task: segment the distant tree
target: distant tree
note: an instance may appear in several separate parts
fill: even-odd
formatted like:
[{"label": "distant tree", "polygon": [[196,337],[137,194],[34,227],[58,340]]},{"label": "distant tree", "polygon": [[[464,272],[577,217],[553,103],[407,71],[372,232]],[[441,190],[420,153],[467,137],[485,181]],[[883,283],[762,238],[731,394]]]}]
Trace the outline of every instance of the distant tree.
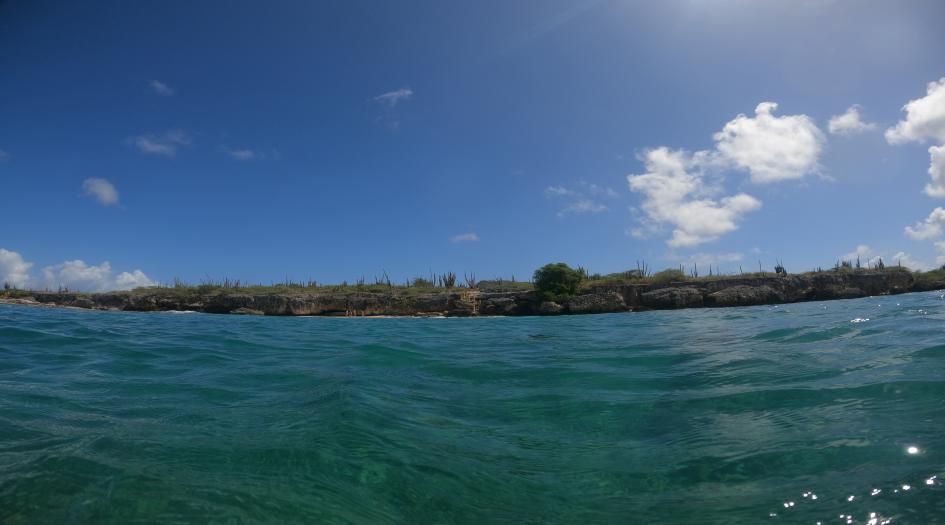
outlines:
[{"label": "distant tree", "polygon": [[544,266],[535,271],[533,277],[534,286],[543,300],[561,302],[574,295],[577,291],[580,282],[584,279],[585,275],[580,269],[574,269],[564,263],[552,263]]}]

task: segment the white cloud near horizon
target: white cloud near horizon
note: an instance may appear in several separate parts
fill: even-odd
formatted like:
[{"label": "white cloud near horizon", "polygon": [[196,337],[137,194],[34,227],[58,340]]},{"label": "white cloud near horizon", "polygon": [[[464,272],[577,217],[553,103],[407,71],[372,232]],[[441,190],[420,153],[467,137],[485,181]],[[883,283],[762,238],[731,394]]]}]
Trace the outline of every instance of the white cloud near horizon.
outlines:
[{"label": "white cloud near horizon", "polygon": [[119,193],[112,183],[103,178],[88,178],[83,181],[82,185],[85,195],[93,197],[101,204],[106,206],[119,203]]},{"label": "white cloud near horizon", "polygon": [[98,292],[130,289],[143,286],[152,286],[157,284],[150,279],[139,269],[129,272],[122,272],[117,275],[113,275],[110,263],[106,261],[97,266],[88,264],[81,260],[71,260],[57,265],[44,267],[42,281],[44,287],[50,289],[57,289],[62,287],[74,290]]},{"label": "white cloud near horizon", "polygon": [[128,272],[121,272],[116,275],[112,270],[110,263],[106,261],[98,265],[90,265],[81,260],[70,260],[59,264],[44,267],[41,272],[41,276],[32,276],[29,272],[35,263],[25,261],[20,253],[0,248],[0,281],[9,283],[20,288],[45,289],[55,290],[62,288],[78,291],[87,291],[94,292],[124,290],[145,286],[152,286],[157,284],[138,268]]},{"label": "white cloud near horizon", "polygon": [[29,271],[33,263],[25,261],[19,253],[0,248],[0,283],[5,283],[20,288],[28,286],[30,279]]},{"label": "white cloud near horizon", "polygon": [[776,102],[762,102],[757,105],[754,119],[741,113],[724,126],[722,130],[714,135],[717,150],[721,157],[736,167],[748,171],[752,182],[767,183],[800,178],[819,170],[819,157],[826,138],[810,117],[803,115],[774,116],[773,112],[779,107]]},{"label": "white cloud near horizon", "polygon": [[155,93],[160,96],[171,96],[174,94],[174,90],[169,86],[165,83],[158,80],[151,80],[149,83],[150,86]]},{"label": "white cloud near horizon", "polygon": [[128,139],[128,143],[132,145],[142,153],[146,154],[159,155],[171,158],[175,157],[180,147],[188,146],[192,143],[192,139],[185,133],[179,130],[172,130],[162,135],[148,134],[135,136]]},{"label": "white cloud near horizon", "polygon": [[454,243],[475,242],[480,240],[479,236],[476,233],[470,232],[468,233],[458,234],[451,237],[450,242]]},{"label": "white cloud near horizon", "polygon": [[850,135],[857,134],[876,129],[877,125],[873,123],[864,122],[859,111],[860,106],[854,105],[846,110],[843,114],[831,117],[828,122],[828,130],[830,134],[839,135]]},{"label": "white cloud near horizon", "polygon": [[409,87],[399,89],[381,94],[372,98],[376,102],[388,105],[389,107],[393,107],[402,101],[406,101],[411,99],[414,93]]},{"label": "white cloud near horizon", "polygon": [[881,259],[886,266],[892,266],[901,265],[912,270],[927,270],[931,268],[929,264],[915,259],[909,254],[903,251],[898,251],[888,258],[885,254],[875,252],[869,245],[861,244],[852,251],[837,258],[841,261],[847,261],[854,262],[859,259],[862,266],[866,266],[875,267]]},{"label": "white cloud near horizon", "polygon": [[[701,152],[691,155],[683,150],[672,151],[665,146],[645,152],[642,157],[647,173],[626,177],[631,191],[643,193],[644,197],[641,207],[646,216],[644,223],[649,229],[657,229],[662,224],[669,224],[674,227],[672,235],[667,244],[672,247],[688,247],[716,240],[722,235],[736,230],[743,215],[761,208],[761,201],[744,193],[716,199],[710,197],[719,190],[706,183],[702,171],[707,153]],[[643,230],[633,230],[634,235],[641,236]]]}]

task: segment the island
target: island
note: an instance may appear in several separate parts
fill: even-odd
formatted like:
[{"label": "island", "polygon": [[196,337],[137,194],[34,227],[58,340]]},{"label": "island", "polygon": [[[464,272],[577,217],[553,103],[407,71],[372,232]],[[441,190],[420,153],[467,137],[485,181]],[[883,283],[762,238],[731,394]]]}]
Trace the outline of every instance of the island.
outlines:
[{"label": "island", "polygon": [[342,317],[433,316],[459,317],[591,314],[689,308],[750,306],[853,298],[945,289],[945,269],[917,273],[902,267],[864,267],[843,262],[830,269],[790,275],[779,265],[774,272],[728,275],[703,275],[674,268],[651,275],[645,268],[606,275],[589,275],[581,268],[573,269],[562,263],[549,264],[536,271],[531,282],[508,280],[476,281],[473,276],[458,284],[456,274],[449,273],[420,278],[396,286],[385,277],[368,284],[362,278],[355,284],[324,285],[313,282],[248,286],[232,280],[191,285],[177,281],[169,285],[114,292],[88,293],[65,290],[20,290],[6,284],[0,294],[0,303],[122,311],[193,311],[206,313],[281,316],[338,316]]}]

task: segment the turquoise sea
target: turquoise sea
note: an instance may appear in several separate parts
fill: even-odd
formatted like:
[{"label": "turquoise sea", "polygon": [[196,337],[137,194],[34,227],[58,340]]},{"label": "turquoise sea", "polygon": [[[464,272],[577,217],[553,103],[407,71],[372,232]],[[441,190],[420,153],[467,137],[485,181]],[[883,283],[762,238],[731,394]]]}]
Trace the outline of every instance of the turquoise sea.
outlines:
[{"label": "turquoise sea", "polygon": [[177,313],[118,313],[0,305],[0,523],[184,523],[535,524],[945,523],[945,342],[945,301],[939,292],[888,297],[761,307],[542,318],[416,319],[263,318]]}]

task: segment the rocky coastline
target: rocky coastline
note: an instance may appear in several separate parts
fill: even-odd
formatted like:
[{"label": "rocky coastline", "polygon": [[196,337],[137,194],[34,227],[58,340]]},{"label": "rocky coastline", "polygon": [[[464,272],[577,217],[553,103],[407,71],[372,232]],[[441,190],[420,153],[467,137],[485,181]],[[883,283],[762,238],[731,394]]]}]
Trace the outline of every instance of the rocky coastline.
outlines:
[{"label": "rocky coastline", "polygon": [[282,316],[325,316],[348,317],[384,316],[446,316],[450,317],[590,314],[688,308],[745,306],[866,297],[945,288],[945,282],[917,282],[910,272],[865,271],[861,272],[822,272],[809,274],[743,278],[733,277],[662,283],[631,283],[588,286],[579,294],[559,303],[540,300],[534,291],[494,292],[460,289],[413,294],[358,292],[264,293],[251,294],[234,291],[217,291],[209,293],[175,293],[171,288],[101,293],[35,292],[0,293],[0,302],[33,305],[120,311],[193,311],[207,313]]}]

